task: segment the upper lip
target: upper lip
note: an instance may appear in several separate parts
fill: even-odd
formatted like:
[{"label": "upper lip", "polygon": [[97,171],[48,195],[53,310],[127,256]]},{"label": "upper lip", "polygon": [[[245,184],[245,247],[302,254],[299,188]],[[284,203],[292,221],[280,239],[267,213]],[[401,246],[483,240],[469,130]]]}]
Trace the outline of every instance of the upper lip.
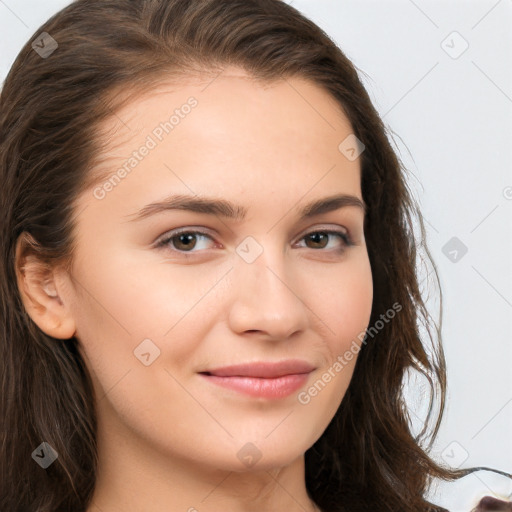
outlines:
[{"label": "upper lip", "polygon": [[316,367],[308,362],[300,360],[286,360],[278,362],[269,362],[261,361],[244,364],[233,365],[217,368],[201,372],[206,374],[218,376],[240,376],[266,378],[274,378],[294,374],[303,374],[312,372]]}]

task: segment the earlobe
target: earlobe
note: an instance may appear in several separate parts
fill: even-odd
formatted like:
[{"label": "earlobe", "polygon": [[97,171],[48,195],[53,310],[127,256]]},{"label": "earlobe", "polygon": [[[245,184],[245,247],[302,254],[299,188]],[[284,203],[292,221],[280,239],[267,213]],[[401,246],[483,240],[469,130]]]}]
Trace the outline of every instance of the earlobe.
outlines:
[{"label": "earlobe", "polygon": [[23,255],[23,242],[19,238],[16,249],[15,267],[19,293],[27,313],[40,329],[48,335],[60,339],[68,339],[74,336],[76,329],[75,321],[66,303],[59,294],[56,279],[56,271],[51,268],[32,254]]}]

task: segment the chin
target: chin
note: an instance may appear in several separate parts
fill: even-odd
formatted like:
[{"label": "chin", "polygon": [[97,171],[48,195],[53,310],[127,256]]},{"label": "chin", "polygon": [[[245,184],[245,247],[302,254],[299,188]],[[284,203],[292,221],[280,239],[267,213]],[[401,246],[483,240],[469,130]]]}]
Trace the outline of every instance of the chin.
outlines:
[{"label": "chin", "polygon": [[231,471],[241,472],[270,470],[290,465],[304,455],[305,451],[314,443],[315,439],[305,438],[303,434],[299,436],[290,435],[283,430],[280,434],[274,423],[272,428],[257,432],[249,430],[246,435],[237,434],[235,439],[230,440],[231,446],[227,446],[228,459],[225,458],[226,451],[218,456],[230,467],[225,467]]}]

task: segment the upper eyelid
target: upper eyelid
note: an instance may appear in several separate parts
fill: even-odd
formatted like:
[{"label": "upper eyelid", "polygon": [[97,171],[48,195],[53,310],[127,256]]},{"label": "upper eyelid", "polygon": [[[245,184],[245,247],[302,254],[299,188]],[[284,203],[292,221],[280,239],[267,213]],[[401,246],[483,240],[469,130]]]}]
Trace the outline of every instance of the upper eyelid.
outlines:
[{"label": "upper eyelid", "polygon": [[[175,236],[182,233],[196,233],[203,234],[209,236],[215,236],[210,234],[210,230],[207,228],[191,226],[185,226],[187,227],[177,228],[168,231],[160,236],[159,239],[168,237],[169,236]],[[317,227],[309,228],[304,232],[302,236],[304,236],[311,232],[322,231],[334,230],[334,231],[342,229],[347,235],[350,234],[350,230],[343,226],[328,226],[322,225]]]}]

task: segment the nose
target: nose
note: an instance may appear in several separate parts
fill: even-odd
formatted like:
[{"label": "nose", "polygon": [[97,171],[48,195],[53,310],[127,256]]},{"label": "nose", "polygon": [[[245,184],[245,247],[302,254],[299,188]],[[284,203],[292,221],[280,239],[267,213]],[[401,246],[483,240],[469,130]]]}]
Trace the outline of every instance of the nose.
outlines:
[{"label": "nose", "polygon": [[257,259],[251,263],[237,257],[235,267],[231,273],[230,282],[232,297],[229,319],[230,328],[238,334],[257,333],[266,338],[275,341],[286,339],[306,329],[309,310],[304,297],[306,290],[297,285],[300,281],[294,276],[293,269],[286,261],[286,255],[281,251],[276,250],[272,252],[266,247]]}]

